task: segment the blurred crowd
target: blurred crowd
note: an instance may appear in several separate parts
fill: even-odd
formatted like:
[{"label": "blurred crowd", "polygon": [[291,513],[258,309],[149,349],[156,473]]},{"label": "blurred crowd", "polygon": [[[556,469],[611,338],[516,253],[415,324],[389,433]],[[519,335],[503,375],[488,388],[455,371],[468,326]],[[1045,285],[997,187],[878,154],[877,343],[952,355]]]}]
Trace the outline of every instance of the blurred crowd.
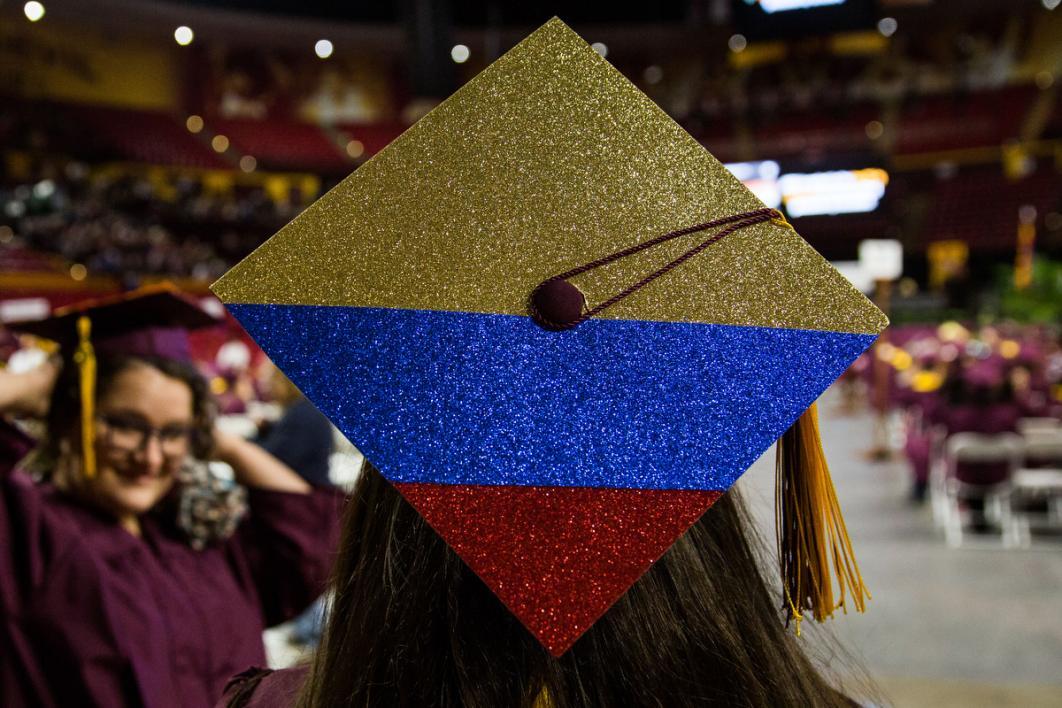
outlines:
[{"label": "blurred crowd", "polygon": [[160,275],[195,278],[206,282],[216,278],[297,213],[301,207],[271,200],[262,188],[250,187],[221,191],[206,188],[202,179],[172,175],[162,182],[133,174],[97,175],[78,163],[69,163],[60,175],[50,176],[31,182],[0,185],[0,204],[5,205],[4,219],[9,229],[2,245],[11,248],[21,247],[58,255],[70,262],[83,265],[90,274],[116,277],[131,286],[140,275]]},{"label": "blurred crowd", "polygon": [[903,448],[912,473],[912,497],[919,502],[926,497],[934,465],[940,462],[948,439],[962,433],[975,433],[987,438],[1022,432],[1024,420],[1062,420],[1062,341],[1059,326],[988,325],[973,329],[953,321],[937,325],[903,326],[891,329],[888,338],[854,365],[851,374],[866,382],[877,409],[897,414],[903,430]]}]

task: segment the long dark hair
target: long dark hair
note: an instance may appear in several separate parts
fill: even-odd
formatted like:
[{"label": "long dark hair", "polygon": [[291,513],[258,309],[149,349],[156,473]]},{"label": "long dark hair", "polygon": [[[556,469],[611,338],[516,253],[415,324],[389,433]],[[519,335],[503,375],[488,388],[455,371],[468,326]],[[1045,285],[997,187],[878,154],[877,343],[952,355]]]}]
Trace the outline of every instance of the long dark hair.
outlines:
[{"label": "long dark hair", "polygon": [[748,517],[733,491],[723,496],[562,658],[552,658],[386,480],[370,467],[360,478],[349,505],[332,584],[334,603],[330,621],[297,703],[300,708],[391,706],[438,706],[444,708],[601,708],[709,706],[839,706],[852,704],[820,675],[783,625],[780,608],[761,574],[756,551],[746,534]]}]

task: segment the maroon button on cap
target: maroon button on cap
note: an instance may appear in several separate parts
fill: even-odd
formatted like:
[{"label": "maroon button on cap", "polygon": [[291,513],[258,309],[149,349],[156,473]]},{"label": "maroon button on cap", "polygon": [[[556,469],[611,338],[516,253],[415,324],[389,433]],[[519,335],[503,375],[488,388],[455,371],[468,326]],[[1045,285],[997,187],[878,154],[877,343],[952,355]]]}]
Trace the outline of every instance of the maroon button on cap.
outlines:
[{"label": "maroon button on cap", "polygon": [[584,294],[574,285],[564,279],[554,278],[544,282],[533,291],[530,298],[530,311],[535,322],[546,329],[561,330],[572,328],[582,321],[586,302]]}]

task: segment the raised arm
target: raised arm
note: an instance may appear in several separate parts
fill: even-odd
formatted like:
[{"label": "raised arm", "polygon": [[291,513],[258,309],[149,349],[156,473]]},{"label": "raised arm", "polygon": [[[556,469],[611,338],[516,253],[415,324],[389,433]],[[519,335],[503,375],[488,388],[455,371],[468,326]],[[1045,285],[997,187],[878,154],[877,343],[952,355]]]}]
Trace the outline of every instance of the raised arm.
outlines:
[{"label": "raised arm", "polygon": [[46,414],[50,395],[59,369],[55,362],[49,361],[27,372],[17,374],[0,369],[0,415],[6,414],[40,418]]},{"label": "raised arm", "polygon": [[344,499],[342,493],[332,488],[313,487],[265,450],[237,436],[220,432],[215,435],[216,457],[232,466],[237,481],[248,488],[249,513],[238,529],[233,541],[237,571],[253,584],[261,601],[265,621],[268,626],[289,619],[309,605],[323,590],[337,546],[340,514]]},{"label": "raised arm", "polygon": [[259,446],[236,435],[215,430],[215,457],[233,467],[236,482],[250,488],[305,494],[311,493],[312,487],[289,467]]}]

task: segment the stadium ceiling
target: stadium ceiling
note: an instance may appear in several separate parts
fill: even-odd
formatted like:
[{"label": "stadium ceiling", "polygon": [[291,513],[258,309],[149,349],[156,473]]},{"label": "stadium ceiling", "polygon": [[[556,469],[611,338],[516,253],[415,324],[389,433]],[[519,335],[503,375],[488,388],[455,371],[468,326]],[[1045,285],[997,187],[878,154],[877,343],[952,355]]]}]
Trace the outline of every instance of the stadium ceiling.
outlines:
[{"label": "stadium ceiling", "polygon": [[[655,0],[651,2],[540,2],[520,3],[500,1],[453,0],[447,4],[454,24],[461,26],[506,25],[524,26],[538,24],[555,15],[562,16],[569,22],[587,22],[612,24],[679,23],[701,15],[716,0]],[[177,0],[184,4],[247,11],[353,22],[381,23],[400,22],[407,10],[416,4],[416,0],[381,2],[331,2],[296,0]]]},{"label": "stadium ceiling", "polygon": [[[80,25],[110,32],[115,36],[138,35],[157,39],[172,38],[173,28],[183,25],[194,27],[196,41],[304,49],[325,36],[338,46],[355,46],[379,56],[404,55],[408,49],[408,16],[430,6],[433,19],[440,21],[440,0],[387,0],[379,3],[366,0],[281,0],[45,0],[49,22]],[[561,17],[581,34],[620,52],[665,52],[680,48],[695,49],[725,41],[733,33],[732,5],[745,0],[641,0],[637,2],[510,2],[506,0],[449,0],[449,22],[453,41],[488,45],[495,56],[555,14]],[[876,0],[879,12],[895,14],[903,26],[930,32],[961,17],[995,22],[1020,9],[1040,8],[1040,2],[1030,0]],[[22,21],[22,2],[0,2],[0,22],[15,17]]]},{"label": "stadium ceiling", "polygon": [[[427,3],[448,8],[454,25],[469,28],[492,26],[528,27],[538,25],[556,14],[570,24],[615,25],[632,25],[717,24],[729,17],[731,5],[743,2],[751,4],[754,0],[642,0],[631,2],[592,0],[580,2],[545,1],[517,2],[502,0],[388,0],[374,2],[363,0],[346,1],[334,0],[169,0],[170,3],[281,15],[360,23],[398,23],[416,5]],[[940,16],[968,15],[1014,8],[1014,0],[878,0],[876,4],[882,13],[900,11],[906,8],[919,8]]]}]

